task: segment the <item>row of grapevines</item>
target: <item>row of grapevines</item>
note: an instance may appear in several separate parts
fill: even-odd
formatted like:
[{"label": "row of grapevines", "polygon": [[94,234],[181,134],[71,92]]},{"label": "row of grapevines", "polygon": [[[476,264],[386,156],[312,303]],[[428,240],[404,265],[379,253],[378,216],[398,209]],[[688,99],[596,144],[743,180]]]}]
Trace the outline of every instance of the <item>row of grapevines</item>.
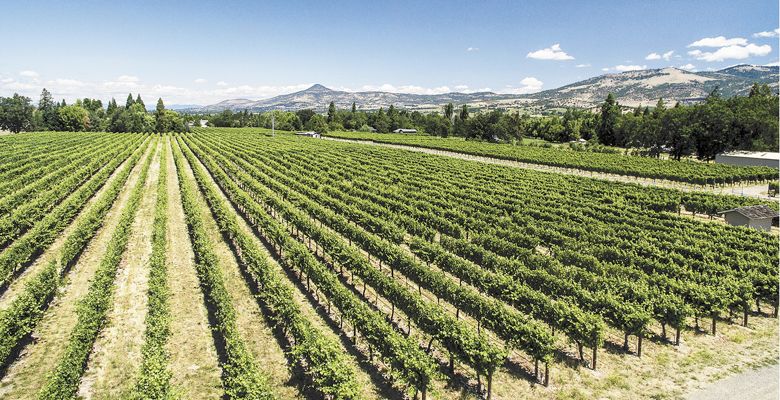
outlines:
[{"label": "row of grapevines", "polygon": [[255,362],[238,330],[236,323],[236,311],[225,285],[223,275],[218,257],[214,252],[212,240],[206,232],[200,206],[197,197],[197,189],[186,175],[180,157],[176,154],[173,159],[176,163],[178,180],[185,217],[195,257],[197,274],[207,302],[213,313],[215,324],[213,328],[219,336],[219,343],[217,347],[223,351],[224,355],[221,359],[223,387],[228,398],[265,399],[275,398],[266,376]]},{"label": "row of grapevines", "polygon": [[286,227],[266,213],[247,193],[242,191],[221,169],[208,159],[201,159],[217,183],[238,210],[259,233],[269,241],[285,261],[285,265],[305,273],[326,296],[340,312],[343,318],[348,320],[363,336],[367,342],[380,353],[385,362],[392,366],[393,376],[425,394],[430,383],[436,374],[435,364],[432,358],[426,354],[411,340],[400,333],[385,319],[384,315],[374,310],[343,285],[335,274],[316,259],[303,244],[293,239],[287,232]]},{"label": "row of grapevines", "polygon": [[[259,288],[257,294],[271,320],[292,338],[292,351],[301,361],[301,366],[307,373],[317,390],[326,396],[341,399],[358,398],[358,384],[355,379],[355,372],[349,364],[348,356],[342,351],[338,343],[323,335],[302,313],[300,307],[293,299],[293,287],[285,282],[285,278],[271,266],[258,245],[249,234],[241,230],[236,216],[219,194],[189,150],[186,147],[184,153],[189,162],[201,191],[206,199],[223,236],[229,241],[240,261],[249,272]],[[177,157],[181,153],[177,150]]]},{"label": "row of grapevines", "polygon": [[[5,290],[10,282],[21,272],[28,267],[41,252],[53,242],[91,198],[108,179],[115,170],[133,151],[137,146],[137,141],[127,147],[119,156],[114,158],[107,166],[103,168],[64,201],[49,212],[24,235],[9,246],[0,253],[0,291]],[[143,140],[142,136],[138,136],[138,141]]]},{"label": "row of grapevines", "polygon": [[76,309],[77,321],[69,335],[65,350],[46,382],[37,395],[39,399],[55,399],[74,398],[82,375],[87,366],[87,362],[97,336],[107,321],[106,317],[113,305],[114,282],[117,270],[127,246],[133,222],[144,192],[144,187],[153,156],[153,151],[147,157],[142,167],[139,179],[135,185],[109,242],[105,253],[91,282],[87,294],[80,300]]},{"label": "row of grapevines", "polygon": [[63,278],[74,264],[102,224],[106,215],[114,203],[136,164],[143,154],[148,144],[148,140],[145,145],[140,147],[129,159],[110,185],[87,211],[80,217],[74,230],[65,240],[58,259],[53,260],[25,284],[19,295],[15,297],[9,306],[0,313],[0,370],[4,370],[12,360],[14,353],[19,350],[23,339],[27,337],[37,325],[62,282]]},{"label": "row of grapevines", "polygon": [[[676,161],[615,154],[588,152],[580,152],[559,148],[550,148],[531,146],[517,146],[432,137],[414,136],[408,138],[389,137],[379,134],[373,134],[367,139],[371,141],[450,151],[466,154],[559,167],[580,169],[590,171],[701,184],[716,184],[764,180],[776,178],[777,173],[775,169],[764,167],[749,167],[686,161]],[[328,135],[344,138],[354,138],[352,133],[332,133]]]}]

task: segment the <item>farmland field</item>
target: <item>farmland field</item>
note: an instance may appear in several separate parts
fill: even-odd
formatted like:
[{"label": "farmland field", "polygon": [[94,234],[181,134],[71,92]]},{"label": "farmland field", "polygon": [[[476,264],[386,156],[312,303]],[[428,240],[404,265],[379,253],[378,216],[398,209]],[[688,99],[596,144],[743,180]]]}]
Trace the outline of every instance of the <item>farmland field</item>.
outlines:
[{"label": "farmland field", "polygon": [[[0,399],[112,398],[395,399],[410,398],[677,399],[726,376],[778,362],[778,235],[679,215],[681,210],[709,213],[758,200],[614,182],[494,165],[391,148],[302,137],[259,129],[206,128],[183,134],[33,133],[0,136]],[[697,183],[768,179],[767,170],[662,161],[615,162],[616,155],[588,154],[560,160],[567,166]],[[503,157],[507,146],[463,142],[439,148]],[[529,147],[536,162],[548,154]],[[415,139],[414,146],[436,145]]]}]

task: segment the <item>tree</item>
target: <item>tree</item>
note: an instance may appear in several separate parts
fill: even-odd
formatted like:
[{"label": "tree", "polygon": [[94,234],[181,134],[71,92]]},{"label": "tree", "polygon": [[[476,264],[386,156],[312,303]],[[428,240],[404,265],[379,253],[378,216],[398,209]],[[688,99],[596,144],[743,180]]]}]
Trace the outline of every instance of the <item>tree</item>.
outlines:
[{"label": "tree", "polygon": [[328,132],[328,126],[326,118],[319,114],[316,114],[310,118],[305,126],[306,130],[312,131],[320,133]]},{"label": "tree", "polygon": [[469,118],[469,114],[468,105],[466,104],[464,104],[461,109],[459,116],[460,120],[465,121]]},{"label": "tree", "polygon": [[81,106],[77,105],[71,105],[59,108],[58,113],[60,124],[63,130],[76,132],[79,131],[85,131],[89,129],[90,125],[89,113],[88,110]]},{"label": "tree", "polygon": [[30,98],[16,94],[11,97],[4,98],[0,96],[0,129],[4,129],[16,133],[25,130],[29,130],[32,128],[34,107],[31,102]]},{"label": "tree", "polygon": [[155,128],[156,132],[160,133],[164,132],[169,131],[170,124],[164,119],[165,115],[165,107],[162,99],[159,97],[156,105],[155,120]]},{"label": "tree", "polygon": [[45,130],[57,130],[58,117],[57,110],[58,106],[54,102],[51,94],[48,90],[44,88],[41,93],[41,94],[38,106],[38,111],[41,116],[41,126],[38,128]]},{"label": "tree", "polygon": [[353,101],[351,111],[353,114],[356,113],[356,103],[354,102]]},{"label": "tree", "polygon": [[113,97],[109,102],[107,107],[106,114],[109,115],[113,114],[118,108],[116,101]]},{"label": "tree", "polygon": [[136,104],[140,104],[144,109],[145,111],[145,105],[142,99],[141,98],[140,94],[138,94],[135,101]]},{"label": "tree", "polygon": [[448,104],[444,106],[444,114],[445,118],[449,121],[452,121],[452,118],[454,114],[454,106],[452,103],[448,103]]},{"label": "tree", "polygon": [[620,106],[615,100],[614,95],[610,93],[605,101],[601,106],[600,121],[597,131],[599,142],[605,145],[610,146],[619,145],[616,141],[616,129],[618,121],[621,115]]},{"label": "tree", "polygon": [[301,109],[303,110],[299,110],[295,113],[300,121],[300,125],[302,125],[298,128],[302,128],[307,125],[308,121],[316,114],[313,110],[309,109]]},{"label": "tree", "polygon": [[334,122],[336,111],[335,102],[331,101],[328,107],[327,118],[327,122],[330,123]]},{"label": "tree", "polygon": [[131,107],[135,102],[133,98],[131,92],[127,97],[125,109],[130,109]]}]

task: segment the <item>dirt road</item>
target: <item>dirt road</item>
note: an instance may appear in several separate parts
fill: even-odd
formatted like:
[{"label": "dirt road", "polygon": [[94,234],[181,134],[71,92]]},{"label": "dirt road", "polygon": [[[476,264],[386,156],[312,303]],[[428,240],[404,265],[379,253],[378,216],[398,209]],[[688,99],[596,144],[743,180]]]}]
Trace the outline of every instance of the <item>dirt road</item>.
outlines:
[{"label": "dirt road", "polygon": [[688,396],[686,400],[739,400],[743,399],[756,400],[775,400],[780,399],[780,387],[778,383],[780,376],[780,369],[778,364],[745,372],[713,383],[708,387],[704,389],[693,393]]}]

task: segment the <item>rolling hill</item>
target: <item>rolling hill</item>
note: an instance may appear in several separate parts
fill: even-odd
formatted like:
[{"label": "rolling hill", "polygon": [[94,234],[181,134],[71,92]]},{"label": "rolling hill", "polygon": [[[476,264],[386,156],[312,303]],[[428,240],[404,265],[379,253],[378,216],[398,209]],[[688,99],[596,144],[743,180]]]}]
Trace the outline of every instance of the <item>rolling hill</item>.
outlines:
[{"label": "rolling hill", "polygon": [[661,98],[668,102],[694,102],[702,99],[715,88],[719,87],[723,96],[746,95],[754,82],[769,84],[776,93],[778,89],[778,66],[738,65],[717,71],[701,72],[692,72],[676,68],[652,69],[601,75],[561,87],[527,95],[501,94],[490,92],[462,93],[457,92],[433,95],[425,95],[376,91],[358,92],[338,91],[316,84],[305,90],[261,100],[231,99],[207,106],[189,109],[185,111],[211,113],[226,110],[239,111],[248,110],[253,112],[275,110],[291,111],[308,108],[323,111],[332,100],[340,108],[349,108],[354,102],[359,109],[370,110],[391,105],[414,110],[432,110],[450,102],[457,104],[467,104],[481,108],[519,108],[546,109],[558,107],[579,107],[586,108],[596,106],[610,93],[615,94],[621,104],[628,106],[651,105]]}]

